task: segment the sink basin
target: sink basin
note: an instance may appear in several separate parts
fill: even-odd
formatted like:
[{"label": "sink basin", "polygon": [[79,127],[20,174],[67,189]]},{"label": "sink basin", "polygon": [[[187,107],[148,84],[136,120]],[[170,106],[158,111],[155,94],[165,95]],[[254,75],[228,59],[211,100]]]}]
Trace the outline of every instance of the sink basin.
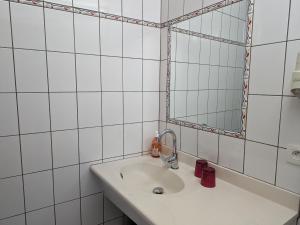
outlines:
[{"label": "sink basin", "polygon": [[152,194],[154,188],[158,187],[163,189],[163,194],[168,194],[177,193],[184,189],[184,183],[182,179],[177,175],[169,169],[165,168],[161,166],[155,165],[148,163],[136,163],[134,164],[127,165],[121,168],[120,173],[121,178],[123,182],[129,189],[134,191]]}]

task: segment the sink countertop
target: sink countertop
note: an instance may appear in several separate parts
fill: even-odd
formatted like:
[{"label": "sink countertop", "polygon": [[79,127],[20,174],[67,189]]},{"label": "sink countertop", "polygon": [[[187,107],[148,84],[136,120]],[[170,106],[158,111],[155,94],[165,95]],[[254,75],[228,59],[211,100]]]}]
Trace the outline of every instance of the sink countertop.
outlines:
[{"label": "sink countertop", "polygon": [[[181,192],[159,195],[138,191],[139,187],[134,190],[125,185],[120,175],[120,171],[124,166],[136,163],[149,163],[157,166],[161,166],[161,159],[155,159],[149,156],[144,156],[101,164],[92,166],[91,169],[103,182],[105,191],[114,203],[129,216],[135,217],[139,225],[145,224],[154,225],[289,225],[297,217],[297,205],[299,201],[299,196],[262,182],[258,185],[268,185],[267,189],[271,188],[275,189],[275,200],[265,197],[273,194],[260,195],[252,192],[232,183],[218,177],[216,180],[216,187],[211,189],[203,187],[199,184],[199,179],[194,176],[194,168],[186,163],[193,162],[191,159],[186,160],[188,156],[179,154],[185,158],[185,163],[179,161],[179,170],[171,170],[183,180],[185,185]],[[217,176],[224,175],[220,168],[216,168]],[[228,171],[236,174],[233,176],[243,176],[243,179],[249,179],[244,175]],[[282,202],[287,204],[279,204]],[[254,183],[260,181],[253,181]]]}]

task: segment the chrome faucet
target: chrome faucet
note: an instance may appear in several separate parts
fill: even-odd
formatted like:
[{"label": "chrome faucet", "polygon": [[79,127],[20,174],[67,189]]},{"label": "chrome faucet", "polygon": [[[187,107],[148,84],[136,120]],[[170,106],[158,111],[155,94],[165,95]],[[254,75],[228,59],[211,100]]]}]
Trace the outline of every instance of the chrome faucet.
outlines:
[{"label": "chrome faucet", "polygon": [[165,157],[161,156],[162,161],[164,162],[166,166],[171,167],[173,169],[177,169],[179,168],[178,163],[177,146],[176,139],[176,135],[174,131],[170,129],[166,129],[159,133],[158,140],[158,142],[162,143],[161,142],[162,137],[167,134],[171,134],[173,138],[173,150],[172,155]]}]

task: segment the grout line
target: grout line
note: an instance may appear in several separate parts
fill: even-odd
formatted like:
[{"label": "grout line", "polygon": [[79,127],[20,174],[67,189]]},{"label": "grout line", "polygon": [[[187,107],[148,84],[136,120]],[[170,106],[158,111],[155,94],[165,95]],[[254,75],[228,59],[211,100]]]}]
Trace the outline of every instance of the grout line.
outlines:
[{"label": "grout line", "polygon": [[[144,145],[144,59],[142,59],[142,75],[141,73],[142,79],[142,128],[141,132],[142,134],[142,138],[141,147],[142,155],[144,155],[144,150],[145,152]],[[144,27],[142,24],[142,58],[144,58]],[[144,19],[144,0],[142,0],[142,19]]]},{"label": "grout line", "polygon": [[[78,165],[79,174],[78,172],[79,184],[79,189],[80,203],[79,201],[80,206],[79,213],[80,213],[79,218],[80,216],[80,224],[82,224],[82,203],[81,199],[82,195],[81,184],[81,178],[80,174],[81,170],[80,161],[81,163],[80,152],[80,143],[79,116],[79,110],[78,91],[78,78],[77,63],[76,44],[76,34],[75,19],[75,15],[73,11],[72,15],[73,29],[73,42],[74,58],[75,74],[76,94],[76,117],[77,129],[76,127],[77,133],[77,150],[79,166]],[[72,0],[72,7],[74,4],[74,0]]]},{"label": "grout line", "polygon": [[[25,192],[24,173],[23,160],[21,136],[20,133],[21,133],[20,120],[20,115],[19,117],[20,112],[19,107],[18,95],[19,94],[15,93],[16,101],[17,120],[18,128],[18,134],[19,146],[20,156],[21,170],[22,184],[23,204],[24,215],[25,225],[27,225],[27,217],[25,212],[26,210],[26,197]],[[12,54],[13,60],[13,64],[14,84],[14,88],[17,93],[18,88],[17,85],[17,78],[16,71],[14,45],[12,18],[11,2],[8,2],[9,16],[10,27],[11,33]]]},{"label": "grout line", "polygon": [[[280,146],[279,145],[280,141],[281,127],[282,116],[283,104],[284,95],[283,97],[284,90],[285,80],[286,67],[287,57],[288,39],[289,33],[290,20],[291,10],[291,0],[289,0],[289,5],[288,18],[286,36],[285,48],[284,59],[283,72],[282,83],[282,87],[281,92],[282,96],[281,96],[279,121],[278,128],[278,133],[277,146]],[[278,147],[277,147],[276,160],[275,177],[274,184],[276,187],[277,181],[278,166],[279,156],[279,147]]]},{"label": "grout line", "polygon": [[[43,22],[44,34],[45,54],[46,65],[47,83],[47,89],[49,113],[49,126],[50,132],[52,129],[52,125],[51,106],[50,88],[49,77],[49,71],[47,45],[47,41],[46,22],[46,16],[44,4],[42,9],[43,11]],[[54,165],[53,146],[53,137],[51,131],[50,134],[50,138],[51,158],[51,164],[52,170],[51,168],[52,180],[52,188],[53,202],[55,205],[56,200],[55,193],[55,184],[54,171],[53,169]],[[56,211],[55,207],[53,207],[54,217],[54,224],[56,225],[57,221],[56,216]]]},{"label": "grout line", "polygon": [[[125,151],[124,153],[125,149],[125,124],[124,126],[125,120],[125,106],[124,85],[124,50],[124,22],[122,22],[122,41],[122,57],[121,62],[122,72],[122,156],[124,160],[125,156],[124,158]],[[123,17],[123,0],[121,0],[121,14]]]}]

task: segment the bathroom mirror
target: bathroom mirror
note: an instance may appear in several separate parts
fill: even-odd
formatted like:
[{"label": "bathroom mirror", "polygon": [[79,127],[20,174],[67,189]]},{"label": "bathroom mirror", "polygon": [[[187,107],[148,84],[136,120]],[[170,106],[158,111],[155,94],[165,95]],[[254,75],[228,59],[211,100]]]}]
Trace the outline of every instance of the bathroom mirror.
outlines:
[{"label": "bathroom mirror", "polygon": [[251,31],[252,15],[251,2],[247,0],[241,1],[224,1],[209,7],[201,9],[170,22],[168,26],[168,47],[167,114],[168,122],[210,131],[220,133],[220,132],[238,136],[244,136],[247,104],[249,61],[250,57]]}]

